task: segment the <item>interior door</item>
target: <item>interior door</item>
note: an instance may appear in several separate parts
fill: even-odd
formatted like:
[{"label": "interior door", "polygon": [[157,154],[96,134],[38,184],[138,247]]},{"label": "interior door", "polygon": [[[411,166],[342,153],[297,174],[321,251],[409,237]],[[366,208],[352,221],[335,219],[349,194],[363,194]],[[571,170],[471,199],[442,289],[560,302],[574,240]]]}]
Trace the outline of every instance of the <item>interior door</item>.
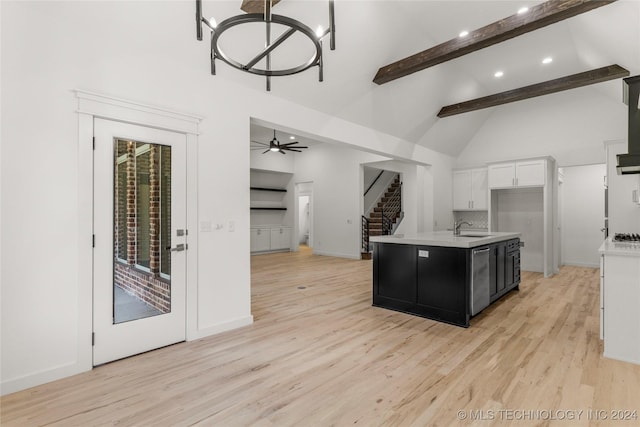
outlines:
[{"label": "interior door", "polygon": [[186,135],[109,120],[94,119],[94,227],[93,324],[94,333],[93,364],[97,365],[185,340],[186,312],[185,308],[187,232],[185,228],[186,222]]}]

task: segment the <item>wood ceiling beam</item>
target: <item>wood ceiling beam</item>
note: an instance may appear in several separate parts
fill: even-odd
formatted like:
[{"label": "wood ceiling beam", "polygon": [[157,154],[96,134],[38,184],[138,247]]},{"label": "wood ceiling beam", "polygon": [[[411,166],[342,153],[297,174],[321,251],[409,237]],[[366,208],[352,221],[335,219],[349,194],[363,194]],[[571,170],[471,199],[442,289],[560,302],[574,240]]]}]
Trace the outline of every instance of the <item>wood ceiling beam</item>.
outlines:
[{"label": "wood ceiling beam", "polygon": [[629,76],[629,71],[618,65],[612,65],[536,84],[483,97],[468,101],[442,107],[437,116],[441,118],[505,104],[571,89]]},{"label": "wood ceiling beam", "polygon": [[531,8],[528,12],[521,14],[516,14],[473,31],[464,37],[458,37],[421,52],[380,68],[372,81],[378,84],[382,84],[479,50],[546,26],[572,17],[611,3],[617,0],[549,0]]},{"label": "wood ceiling beam", "polygon": [[[243,0],[240,9],[247,13],[264,13],[265,5],[265,0]],[[276,5],[281,0],[272,0],[272,7]]]}]

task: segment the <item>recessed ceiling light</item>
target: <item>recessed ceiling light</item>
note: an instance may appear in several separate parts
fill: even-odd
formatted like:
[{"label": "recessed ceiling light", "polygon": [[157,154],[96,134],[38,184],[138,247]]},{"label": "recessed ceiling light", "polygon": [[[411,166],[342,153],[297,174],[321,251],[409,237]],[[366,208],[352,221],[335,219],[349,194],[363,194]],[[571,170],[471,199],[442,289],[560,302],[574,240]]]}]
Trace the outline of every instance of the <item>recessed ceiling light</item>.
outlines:
[{"label": "recessed ceiling light", "polygon": [[525,13],[529,11],[529,8],[527,7],[521,7],[518,11],[517,13],[520,15]]},{"label": "recessed ceiling light", "polygon": [[290,140],[294,140],[295,138],[295,136],[290,136],[289,138]]},{"label": "recessed ceiling light", "polygon": [[469,33],[469,32],[465,30],[459,33],[459,37],[466,37]]},{"label": "recessed ceiling light", "polygon": [[545,57],[542,61],[543,64],[548,64],[552,62],[553,60],[553,58],[551,57]]},{"label": "recessed ceiling light", "polygon": [[504,74],[504,72],[502,71],[498,71],[494,73],[494,77],[499,78],[503,76]]}]

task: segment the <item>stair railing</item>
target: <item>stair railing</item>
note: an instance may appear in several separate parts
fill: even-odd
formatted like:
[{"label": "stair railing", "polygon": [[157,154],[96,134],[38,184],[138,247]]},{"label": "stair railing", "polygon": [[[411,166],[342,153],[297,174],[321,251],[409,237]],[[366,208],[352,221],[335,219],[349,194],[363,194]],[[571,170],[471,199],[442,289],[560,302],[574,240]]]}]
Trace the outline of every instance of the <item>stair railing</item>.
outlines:
[{"label": "stair railing", "polygon": [[370,252],[370,239],[369,241],[370,234],[369,229],[370,231],[369,220],[366,216],[362,216],[361,225],[362,229],[362,233],[361,252],[364,253]]},{"label": "stair railing", "polygon": [[382,235],[389,235],[393,233],[393,229],[396,218],[400,217],[402,212],[402,183],[401,181],[398,187],[397,187],[387,199],[388,199],[382,206],[381,213],[382,211]]}]

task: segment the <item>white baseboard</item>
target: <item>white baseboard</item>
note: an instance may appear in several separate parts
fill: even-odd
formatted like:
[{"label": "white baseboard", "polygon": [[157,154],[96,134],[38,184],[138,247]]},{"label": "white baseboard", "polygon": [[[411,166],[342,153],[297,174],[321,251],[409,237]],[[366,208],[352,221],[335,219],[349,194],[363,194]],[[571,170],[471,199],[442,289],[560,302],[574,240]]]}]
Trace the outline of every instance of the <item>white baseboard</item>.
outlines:
[{"label": "white baseboard", "polygon": [[326,251],[318,251],[314,249],[313,250],[313,255],[328,256],[342,258],[354,259],[358,260],[362,257],[361,256],[360,254],[352,255],[354,254],[349,254]]},{"label": "white baseboard", "polygon": [[640,360],[632,358],[628,358],[619,356],[618,355],[614,356],[607,354],[606,349],[603,353],[603,356],[607,358],[629,363],[637,365],[640,365]]},{"label": "white baseboard", "polygon": [[594,263],[596,264],[578,262],[568,261],[563,261],[562,265],[573,266],[581,267],[594,268],[598,268],[600,267],[599,263]]},{"label": "white baseboard", "polygon": [[81,366],[81,363],[74,362],[68,364],[59,366],[49,369],[33,373],[16,378],[4,381],[0,385],[0,395],[12,393],[71,376],[84,372],[90,371],[93,366]]},{"label": "white baseboard", "polygon": [[187,333],[187,341],[191,341],[199,339],[231,330],[246,326],[253,324],[254,320],[252,315],[249,315],[223,322],[193,331]]}]

